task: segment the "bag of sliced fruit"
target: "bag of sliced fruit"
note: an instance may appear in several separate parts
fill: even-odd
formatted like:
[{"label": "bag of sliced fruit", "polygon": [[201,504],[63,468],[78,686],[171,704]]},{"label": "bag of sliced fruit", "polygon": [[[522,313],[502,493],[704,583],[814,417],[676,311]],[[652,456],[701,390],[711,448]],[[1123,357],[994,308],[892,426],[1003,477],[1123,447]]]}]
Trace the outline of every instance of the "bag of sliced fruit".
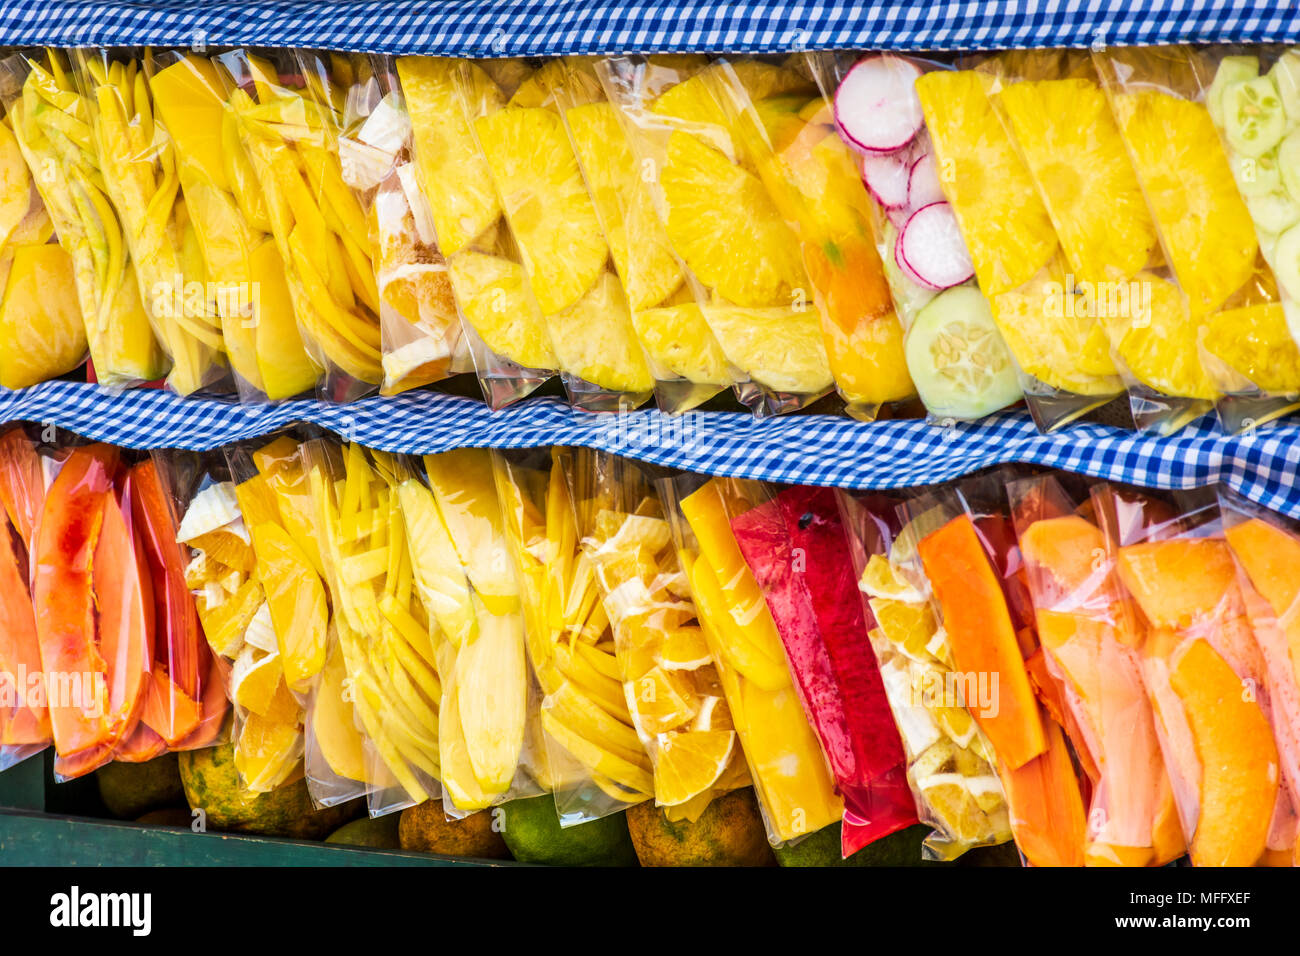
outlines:
[{"label": "bag of sliced fruit", "polygon": [[[62,248],[70,258],[79,308],[95,378],[106,387],[121,388],[161,378],[168,370],[167,360],[154,337],[120,219],[106,193],[89,122],[88,106],[73,77],[66,52],[54,50],[18,52],[0,62],[0,94],[7,108],[6,121],[27,168],[38,173],[30,181],[40,195]],[[13,166],[12,156],[5,161],[6,169]]]},{"label": "bag of sliced fruit", "polygon": [[[1123,321],[1105,320],[1120,370],[1125,374],[1137,427],[1169,433],[1183,426],[1224,398],[1221,384],[1234,366],[1249,367],[1259,318],[1267,318],[1266,303],[1277,296],[1271,275],[1265,280],[1250,212],[1239,195],[1211,115],[1201,97],[1201,84],[1189,50],[1174,46],[1145,49],[1114,49],[1093,53],[1093,60],[1160,243],[1161,258],[1132,278],[1129,313]],[[1224,425],[1234,431],[1248,424],[1252,402],[1242,402],[1247,414],[1238,417],[1231,402],[1219,404]],[[1234,387],[1259,394],[1239,372]],[[1131,308],[1135,293],[1140,304]]]},{"label": "bag of sliced fruit", "polygon": [[772,614],[804,710],[820,742],[837,789],[845,804],[841,840],[842,855],[847,857],[868,844],[917,822],[917,807],[907,778],[905,755],[894,722],[861,604],[843,521],[832,489],[795,486],[780,488],[762,486],[749,501],[728,501],[731,532]]},{"label": "bag of sliced fruit", "polygon": [[[475,128],[478,122],[503,109],[531,69],[523,60],[471,60],[409,56],[396,59],[396,69],[412,128],[412,153],[419,190],[427,201],[438,249],[446,261],[452,290],[463,321],[463,330],[487,404],[496,410],[525,397],[557,373],[559,366],[547,326],[524,267],[522,244],[508,222]],[[516,159],[532,160],[534,143],[527,139],[513,146]],[[491,140],[509,154],[511,145]],[[527,164],[511,168],[527,172]]]},{"label": "bag of sliced fruit", "polygon": [[1046,668],[1035,630],[1034,613],[1004,489],[1016,472],[1001,469],[908,499],[898,511],[911,533],[902,547],[911,581],[922,575],[929,585],[930,609],[946,635],[953,669],[940,690],[946,704],[966,707],[990,745],[1009,814],[1010,829],[1023,858],[1033,866],[1077,866],[1085,864],[1086,827],[1084,794],[1061,725],[1060,687]]},{"label": "bag of sliced fruit", "polygon": [[[1220,136],[1231,173],[1254,228],[1260,254],[1251,277],[1211,314],[1202,344],[1207,363],[1224,393],[1217,410],[1226,431],[1242,431],[1296,409],[1300,388],[1300,299],[1300,181],[1300,51],[1277,47],[1211,47],[1188,51],[1200,88],[1201,99]],[[1224,224],[1240,226],[1239,217]]]},{"label": "bag of sliced fruit", "polygon": [[1237,523],[1238,566],[1214,488],[1174,494],[1169,502],[1132,489],[1100,484],[1092,489],[1093,505],[1108,556],[1113,555],[1118,577],[1138,613],[1143,681],[1157,715],[1156,730],[1193,866],[1292,865],[1297,825],[1274,731],[1276,714],[1287,715],[1286,704],[1273,701],[1267,660],[1252,628],[1253,619],[1268,625],[1260,601],[1259,559],[1271,562],[1273,542],[1254,537],[1255,529]]},{"label": "bag of sliced fruit", "polygon": [[374,231],[374,266],[379,305],[383,359],[382,394],[390,395],[473,370],[444,256],[440,252],[429,204],[420,189],[414,153],[412,120],[398,85],[396,67],[392,58],[372,57],[367,70],[360,71],[347,91],[337,143],[342,177],[356,193]]},{"label": "bag of sliced fruit", "polygon": [[227,91],[227,107],[233,115],[236,137],[243,149],[239,164],[258,182],[265,206],[265,217],[284,266],[291,304],[306,352],[324,372],[319,388],[322,398],[345,402],[376,388],[382,377],[378,301],[373,265],[373,235],[365,212],[342,176],[336,142],[345,103],[344,91],[365,68],[364,58],[278,51],[263,58],[241,49],[216,56]]},{"label": "bag of sliced fruit", "polygon": [[761,487],[744,480],[683,474],[657,482],[687,585],[744,754],[772,846],[786,845],[842,820],[845,808],[817,736],[806,715],[783,646],[781,634],[761,590],[740,549],[728,516],[734,511],[746,510],[761,494]]},{"label": "bag of sliced fruit", "polygon": [[1142,656],[1145,631],[1138,622],[1136,609],[1120,581],[1115,552],[1108,550],[1084,482],[1069,476],[1040,475],[1015,481],[1007,487],[1047,676],[1059,691],[1057,720],[1061,721],[1091,786],[1085,864],[1103,866],[1162,866],[1185,854],[1185,841],[1158,736],[1156,715],[1143,678]]},{"label": "bag of sliced fruit", "polygon": [[251,56],[244,61],[250,72],[239,96],[223,77],[223,68],[211,59],[192,52],[161,51],[147,60],[147,77],[156,127],[165,131],[183,198],[177,200],[177,223],[184,223],[180,256],[190,272],[201,271],[201,299],[219,323],[224,355],[233,373],[238,394],[244,402],[282,401],[313,390],[323,372],[304,347],[279,248],[275,240],[266,196],[240,141],[236,108],[255,87],[275,82],[271,63]]},{"label": "bag of sliced fruit", "polygon": [[148,77],[158,68],[150,54],[141,58],[129,50],[80,49],[73,52],[73,76],[81,94],[92,147],[103,176],[102,182],[122,227],[126,248],[134,264],[140,299],[157,341],[170,362],[167,386],[182,395],[221,385],[229,374],[220,318],[208,284],[198,237],[179,186],[177,149],[166,124],[157,121]]},{"label": "bag of sliced fruit", "polygon": [[800,241],[764,184],[746,146],[742,117],[755,108],[760,114],[801,96],[804,103],[816,95],[816,86],[799,65],[758,59],[716,60],[702,68],[694,58],[616,57],[601,61],[596,68],[611,102],[617,107],[674,256],[683,263],[685,301],[671,304],[697,307],[702,323],[689,307],[669,314],[656,310],[655,320],[677,326],[652,333],[667,342],[670,332],[676,340],[673,363],[694,386],[661,389],[660,405],[677,412],[707,398],[730,369],[737,397],[760,416],[803,408],[835,387],[820,320],[800,249]]},{"label": "bag of sliced fruit", "polygon": [[365,792],[372,817],[440,797],[439,710],[442,690],[437,659],[438,633],[418,589],[401,484],[416,480],[410,465],[398,457],[329,438],[315,438],[302,447],[307,486],[315,509],[315,523],[333,615],[325,659],[314,693],[311,727],[336,783],[352,780]]},{"label": "bag of sliced fruit", "polygon": [[509,800],[545,792],[551,782],[539,728],[539,695],[528,663],[522,579],[516,565],[497,488],[491,453],[485,449],[466,448],[423,457],[423,469],[398,484],[416,589],[427,610],[434,640],[441,690],[438,708],[438,748],[444,811],[457,819]]},{"label": "bag of sliced fruit", "polygon": [[[952,169],[944,187],[963,225],[981,281],[1001,331],[1020,370],[1028,406],[1041,430],[1050,431],[1126,393],[1102,317],[1123,323],[1131,306],[1130,281],[1158,251],[1156,236],[1088,53],[1079,51],[1014,51],[979,59],[955,74],[933,78],[938,87],[953,86],[957,92],[925,90],[928,112],[941,117],[948,132],[935,138],[940,156]],[[969,136],[974,117],[980,117],[981,136]],[[995,191],[982,184],[1000,182]]]},{"label": "bag of sliced fruit", "polygon": [[0,623],[0,771],[42,751],[53,741],[30,570],[35,567],[34,550],[52,468],[22,426],[9,426],[0,436]]},{"label": "bag of sliced fruit", "polygon": [[[1281,780],[1294,811],[1300,812],[1300,684],[1292,664],[1293,638],[1297,629],[1297,592],[1289,568],[1300,550],[1300,527],[1297,522],[1259,506],[1222,486],[1217,492],[1226,540],[1236,563],[1238,582],[1261,655],[1275,741],[1281,766]],[[1275,818],[1269,842],[1269,862],[1279,865],[1295,865],[1294,848],[1282,845],[1286,835]]]},{"label": "bag of sliced fruit", "polygon": [[[948,84],[953,71],[943,64],[890,54],[819,54],[813,61],[824,90],[833,92],[836,127],[844,141],[858,154],[862,177],[870,196],[877,247],[904,332],[904,354],[908,372],[931,421],[943,424],[980,418],[1019,402],[1022,396],[1017,370],[976,277],[976,270],[953,204],[940,181],[938,143],[929,131],[919,92],[923,76]],[[943,144],[985,134],[981,128],[966,133],[943,128]],[[1002,194],[992,189],[979,193],[985,197]],[[946,113],[936,118],[947,123]]]},{"label": "bag of sliced fruit", "polygon": [[902,499],[891,494],[836,492],[872,650],[879,665],[880,680],[905,753],[906,777],[921,821],[933,828],[922,845],[926,859],[952,860],[974,847],[1001,844],[1012,839],[1007,806],[990,743],[971,715],[979,700],[945,699],[943,688],[954,685],[952,650],[930,607],[928,581],[911,562],[916,542],[915,527],[901,525],[897,509]]}]

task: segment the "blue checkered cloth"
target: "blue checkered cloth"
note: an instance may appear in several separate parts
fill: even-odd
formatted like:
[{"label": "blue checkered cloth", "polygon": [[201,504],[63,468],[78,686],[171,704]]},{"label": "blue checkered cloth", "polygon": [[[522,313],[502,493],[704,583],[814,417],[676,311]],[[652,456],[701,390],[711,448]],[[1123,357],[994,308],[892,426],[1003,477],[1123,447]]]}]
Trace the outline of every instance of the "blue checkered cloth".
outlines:
[{"label": "blue checkered cloth", "polygon": [[677,51],[762,52],[849,47],[919,50],[962,50],[1036,46],[1141,45],[1183,42],[1294,42],[1300,39],[1300,20],[1294,0],[946,0],[828,3],[769,0],[322,0],[7,0],[0,7],[0,45],[251,45],[467,56],[537,55]]},{"label": "blue checkered cloth", "polygon": [[1223,435],[1209,416],[1167,439],[1094,424],[1077,424],[1057,434],[1040,435],[1026,412],[1007,412],[975,424],[938,428],[913,419],[864,424],[842,417],[804,415],[757,420],[744,413],[696,412],[671,417],[652,409],[617,415],[576,412],[558,400],[534,399],[495,413],[476,400],[429,392],[413,392],[392,398],[371,398],[345,405],[300,401],[271,406],[241,405],[219,400],[183,398],[161,390],[142,389],[116,394],[95,386],[57,380],[20,392],[0,392],[0,422],[27,421],[63,427],[86,437],[134,448],[185,448],[200,451],[267,434],[293,422],[308,421],[364,445],[394,452],[431,453],[458,447],[536,447],[557,444],[591,447],[677,469],[784,482],[881,489],[938,483],[999,463],[1030,463],[1148,487],[1187,488],[1222,482],[1262,505],[1300,519],[1300,425],[1281,425],[1238,436]]}]

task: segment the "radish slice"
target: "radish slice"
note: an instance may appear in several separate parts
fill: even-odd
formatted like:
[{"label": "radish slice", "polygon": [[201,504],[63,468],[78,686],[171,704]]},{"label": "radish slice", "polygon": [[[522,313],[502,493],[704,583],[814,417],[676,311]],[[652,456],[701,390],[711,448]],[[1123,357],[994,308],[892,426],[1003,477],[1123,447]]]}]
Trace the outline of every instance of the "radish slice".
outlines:
[{"label": "radish slice", "polygon": [[937,168],[933,153],[926,152],[914,161],[909,174],[908,205],[917,210],[934,203],[944,202],[945,198],[937,174]]},{"label": "radish slice", "polygon": [[922,71],[909,61],[891,55],[877,55],[860,60],[849,72],[837,90],[834,101],[836,122],[845,137],[862,149],[871,152],[893,152],[907,146],[915,137],[923,122],[923,115],[914,84]]},{"label": "radish slice", "polygon": [[908,203],[911,158],[909,149],[892,153],[868,153],[862,159],[862,173],[863,181],[875,200],[887,210],[904,206]]},{"label": "radish slice", "polygon": [[919,209],[907,222],[900,234],[897,249],[900,266],[918,276],[922,283],[936,289],[946,289],[970,280],[974,273],[972,262],[950,205],[945,202],[936,202]]},{"label": "radish slice", "polygon": [[[903,254],[902,247],[902,232],[907,222],[895,224],[899,231],[894,243],[892,255],[895,263],[903,277],[912,284],[922,289],[934,292],[940,291],[939,287],[932,284],[916,273],[908,264]],[[910,220],[910,216],[906,218]]]}]

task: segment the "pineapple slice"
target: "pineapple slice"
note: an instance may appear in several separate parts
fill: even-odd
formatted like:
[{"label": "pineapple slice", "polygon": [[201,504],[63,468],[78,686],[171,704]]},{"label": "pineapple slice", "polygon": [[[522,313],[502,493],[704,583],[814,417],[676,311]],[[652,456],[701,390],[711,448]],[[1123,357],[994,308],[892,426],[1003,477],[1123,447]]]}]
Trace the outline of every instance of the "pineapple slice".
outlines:
[{"label": "pineapple slice", "polygon": [[518,87],[508,104],[512,108],[555,108],[557,91],[564,90],[568,101],[574,105],[592,103],[604,98],[600,82],[595,72],[592,58],[565,57],[548,60],[539,68],[530,74]]},{"label": "pineapple slice", "polygon": [[546,319],[561,369],[599,387],[610,391],[630,394],[647,393],[653,388],[654,382],[636,337],[623,291],[613,273],[603,272],[589,291],[572,307]]},{"label": "pineapple slice", "polygon": [[809,288],[796,241],[759,179],[692,135],[678,131],[670,134],[661,182],[667,213],[667,232],[674,247],[702,282],[732,304],[748,307],[789,305],[800,289],[806,295]]},{"label": "pineapple slice", "polygon": [[509,109],[485,115],[475,122],[475,131],[519,247],[532,289],[542,312],[548,315],[570,308],[592,287],[603,270],[609,255],[596,212],[559,116],[547,109]]},{"label": "pineapple slice", "polygon": [[1150,209],[1162,237],[1171,268],[1187,296],[1194,314],[1201,315],[1217,310],[1252,277],[1259,245],[1250,214],[1240,194],[1206,106],[1153,90],[1115,94],[1112,105]]},{"label": "pineapple slice", "polygon": [[974,71],[935,71],[924,74],[915,83],[943,181],[944,192],[956,213],[984,294],[991,296],[1015,290],[1036,275],[1051,259],[1058,244],[1050,218],[1034,190],[1033,182],[986,95],[987,76]]},{"label": "pineapple slice", "polygon": [[1201,361],[1197,342],[1201,325],[1189,312],[1185,298],[1175,285],[1150,273],[1139,273],[1134,281],[1150,287],[1149,321],[1139,323],[1120,316],[1109,321],[1107,330],[1117,355],[1139,381],[1158,392],[1172,396],[1196,399],[1214,400],[1217,392]]},{"label": "pineapple slice", "polygon": [[1030,287],[1031,291],[1005,293],[993,297],[990,303],[998,329],[1021,369],[1053,388],[1081,395],[1117,395],[1123,387],[1110,354],[1110,344],[1102,325],[1088,314],[1087,306],[1058,284],[1056,291],[1043,291]]},{"label": "pineapple slice", "polygon": [[812,395],[824,392],[832,387],[833,381],[818,314],[812,309],[798,310],[783,308],[752,309],[711,307],[705,310],[709,325],[730,362],[747,373],[755,381],[776,391]]},{"label": "pineapple slice", "polygon": [[[732,132],[734,128],[732,119],[739,111],[737,97],[746,96],[754,102],[791,94],[801,95],[805,100],[817,91],[807,78],[792,70],[755,60],[743,60],[735,63],[715,63],[670,88],[656,99],[651,108],[654,113],[691,124]],[[741,88],[736,90],[736,79]]]},{"label": "pineapple slice", "polygon": [[663,303],[682,285],[683,277],[648,188],[641,178],[638,165],[614,106],[605,101],[569,109],[565,116],[618,272],[623,280],[630,307],[634,313]]},{"label": "pineapple slice", "polygon": [[428,199],[440,250],[449,257],[469,245],[499,218],[502,212],[485,161],[476,149],[458,89],[462,68],[469,94],[475,102],[495,110],[505,106],[505,100],[495,82],[475,63],[447,58],[402,57],[397,60],[397,68],[411,123],[421,188]]},{"label": "pineapple slice", "polygon": [[524,270],[520,265],[502,257],[464,250],[451,257],[448,264],[452,284],[466,319],[488,348],[525,368],[553,370],[557,363],[545,321],[534,299],[526,290]]}]

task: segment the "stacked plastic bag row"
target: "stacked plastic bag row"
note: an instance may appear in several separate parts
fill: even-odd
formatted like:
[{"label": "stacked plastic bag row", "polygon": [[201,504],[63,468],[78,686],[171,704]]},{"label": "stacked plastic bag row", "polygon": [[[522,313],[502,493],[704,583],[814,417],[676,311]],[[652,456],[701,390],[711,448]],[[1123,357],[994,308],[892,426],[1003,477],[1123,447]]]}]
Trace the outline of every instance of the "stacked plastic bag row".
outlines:
[{"label": "stacked plastic bag row", "polygon": [[6,272],[0,309],[0,386],[19,387],[72,370],[89,354],[99,381],[118,387],[165,377],[175,391],[234,390],[251,402],[315,393],[341,401],[375,390],[390,394],[474,370],[492,407],[502,407],[560,376],[574,405],[608,411],[655,401],[668,412],[688,410],[729,388],[759,415],[800,408],[836,390],[850,414],[865,419],[918,398],[936,421],[975,419],[1025,399],[1042,429],[1053,429],[1126,392],[1138,427],[1172,431],[1213,407],[1230,432],[1254,427],[1300,407],[1296,298],[1300,288],[1300,54],[1279,48],[1164,48],[1018,52],[943,63],[883,54],[797,54],[783,58],[668,56],[488,61],[237,50],[219,54],[87,50],[17,52],[4,61],[0,139],[0,261]]},{"label": "stacked plastic bag row", "polygon": [[566,827],[652,800],[673,820],[697,820],[715,796],[752,784],[774,846],[840,823],[845,855],[919,820],[933,828],[924,852],[937,860],[1013,839],[1030,865],[1158,865],[1189,854],[1196,865],[1291,864],[1296,860],[1300,681],[1292,664],[1300,526],[1214,489],[1160,496],[1068,476],[1003,470],[927,491],[874,494],[657,472],[635,461],[579,449],[459,450],[418,459],[389,455],[325,437],[278,436],[203,457],[171,452],[132,457],[102,445],[43,445],[18,427],[0,437],[4,532],[0,537],[0,759],[9,764],[53,744],[60,778],[230,737],[241,784],[259,793],[302,778],[322,806],[364,796],[375,815],[436,799],[453,819],[526,795],[550,793]]}]

